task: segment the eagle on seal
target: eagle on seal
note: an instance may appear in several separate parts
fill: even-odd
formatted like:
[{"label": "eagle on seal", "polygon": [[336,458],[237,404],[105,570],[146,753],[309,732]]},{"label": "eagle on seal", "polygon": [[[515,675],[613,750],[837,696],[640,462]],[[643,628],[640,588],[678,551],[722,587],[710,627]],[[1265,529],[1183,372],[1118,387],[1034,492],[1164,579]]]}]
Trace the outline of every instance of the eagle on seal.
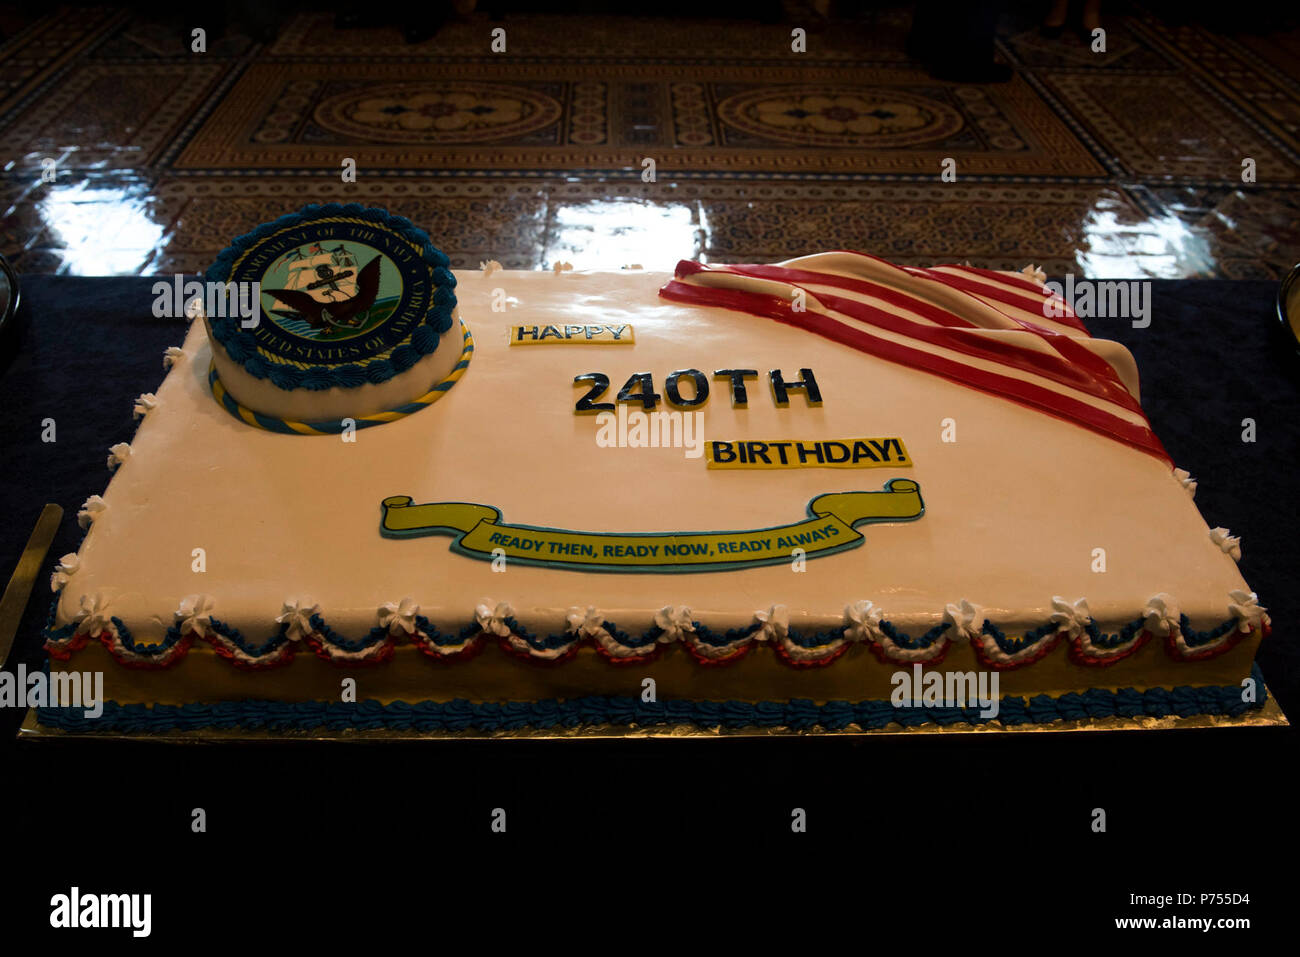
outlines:
[{"label": "eagle on seal", "polygon": [[[358,291],[352,298],[337,302],[318,300],[308,292],[300,290],[280,289],[262,290],[301,315],[305,321],[315,329],[340,326],[353,327],[357,325],[356,317],[374,303],[378,292],[380,276],[380,257],[376,256],[360,270],[356,280]],[[330,275],[325,275],[305,288],[309,289],[332,285]]]}]

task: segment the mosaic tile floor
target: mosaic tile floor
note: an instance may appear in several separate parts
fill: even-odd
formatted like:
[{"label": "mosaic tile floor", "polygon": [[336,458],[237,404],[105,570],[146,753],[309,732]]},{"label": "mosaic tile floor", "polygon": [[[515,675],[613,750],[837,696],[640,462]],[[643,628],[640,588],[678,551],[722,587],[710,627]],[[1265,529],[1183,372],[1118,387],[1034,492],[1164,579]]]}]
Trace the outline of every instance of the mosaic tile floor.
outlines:
[{"label": "mosaic tile floor", "polygon": [[[761,262],[838,246],[864,249],[907,264],[967,260],[999,269],[1040,263],[1050,272],[1115,277],[1278,278],[1300,255],[1300,30],[1218,36],[1202,25],[1166,23],[1137,6],[1107,16],[1106,52],[1094,52],[1076,36],[1046,40],[1023,14],[1003,17],[998,48],[1015,75],[1007,84],[975,85],[936,81],[902,52],[910,18],[907,8],[870,9],[855,20],[829,20],[787,5],[786,22],[474,14],[449,22],[430,40],[408,46],[395,29],[335,29],[332,15],[305,12],[286,17],[272,34],[214,29],[202,54],[191,51],[189,24],[81,6],[26,18],[12,11],[0,19],[1,252],[23,272],[105,275],[201,271],[233,235],[310,201],[355,201],[390,206],[426,228],[460,268],[496,258],[509,268],[671,266],[678,258]],[[790,29],[807,29],[807,53],[790,51]],[[491,52],[491,30],[506,28],[507,52]],[[340,176],[345,159],[356,162],[355,183]],[[944,161],[954,163],[955,182],[941,179]],[[1247,159],[1255,182],[1242,181]]]}]

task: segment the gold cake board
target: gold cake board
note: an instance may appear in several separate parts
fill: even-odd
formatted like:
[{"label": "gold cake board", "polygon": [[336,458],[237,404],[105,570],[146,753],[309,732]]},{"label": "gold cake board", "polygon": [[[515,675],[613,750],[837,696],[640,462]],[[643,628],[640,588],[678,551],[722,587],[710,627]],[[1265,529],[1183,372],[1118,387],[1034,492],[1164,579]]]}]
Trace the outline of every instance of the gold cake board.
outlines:
[{"label": "gold cake board", "polygon": [[1003,726],[997,722],[973,726],[964,723],[942,726],[931,723],[913,727],[891,724],[879,729],[809,730],[784,727],[703,730],[693,725],[666,725],[643,728],[603,725],[556,729],[523,729],[493,732],[469,731],[407,731],[392,729],[359,729],[340,731],[285,731],[233,729],[201,729],[155,733],[96,733],[70,732],[38,725],[34,708],[29,711],[19,730],[18,741],[128,741],[162,743],[197,743],[317,741],[354,742],[381,740],[489,740],[500,739],[569,740],[698,738],[763,738],[804,736],[854,738],[902,735],[1097,732],[1174,730],[1205,728],[1284,727],[1290,724],[1275,698],[1270,693],[1262,707],[1239,716],[1201,714],[1184,717],[1114,717],[1058,721],[1047,724]]}]

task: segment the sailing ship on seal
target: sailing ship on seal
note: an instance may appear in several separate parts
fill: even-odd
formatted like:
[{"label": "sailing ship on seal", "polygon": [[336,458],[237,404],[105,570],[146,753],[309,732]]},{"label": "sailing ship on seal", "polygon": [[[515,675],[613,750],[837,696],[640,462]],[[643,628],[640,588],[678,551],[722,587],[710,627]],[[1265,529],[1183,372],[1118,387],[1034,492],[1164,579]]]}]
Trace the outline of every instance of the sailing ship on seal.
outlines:
[{"label": "sailing ship on seal", "polygon": [[276,301],[272,311],[281,319],[292,323],[303,322],[315,333],[354,332],[364,327],[379,290],[381,257],[377,255],[358,270],[356,256],[342,243],[328,251],[318,242],[305,250],[295,249],[286,254],[277,265],[287,265],[288,279],[283,288],[263,289]]}]

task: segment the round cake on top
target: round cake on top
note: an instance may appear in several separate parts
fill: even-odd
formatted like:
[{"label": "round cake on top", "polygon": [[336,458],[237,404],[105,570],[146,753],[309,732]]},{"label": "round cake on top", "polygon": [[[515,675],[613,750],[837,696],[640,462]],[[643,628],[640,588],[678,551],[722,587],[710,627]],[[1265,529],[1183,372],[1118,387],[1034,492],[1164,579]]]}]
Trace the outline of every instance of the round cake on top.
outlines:
[{"label": "round cake on top", "polygon": [[448,258],[431,244],[429,236],[405,218],[355,204],[310,205],[241,236],[219,255],[205,276],[210,289],[220,284],[222,294],[210,298],[203,315],[214,355],[209,376],[215,396],[236,416],[253,426],[300,434],[337,433],[347,428],[378,424],[419,410],[441,396],[469,363],[470,339],[460,320]]}]

